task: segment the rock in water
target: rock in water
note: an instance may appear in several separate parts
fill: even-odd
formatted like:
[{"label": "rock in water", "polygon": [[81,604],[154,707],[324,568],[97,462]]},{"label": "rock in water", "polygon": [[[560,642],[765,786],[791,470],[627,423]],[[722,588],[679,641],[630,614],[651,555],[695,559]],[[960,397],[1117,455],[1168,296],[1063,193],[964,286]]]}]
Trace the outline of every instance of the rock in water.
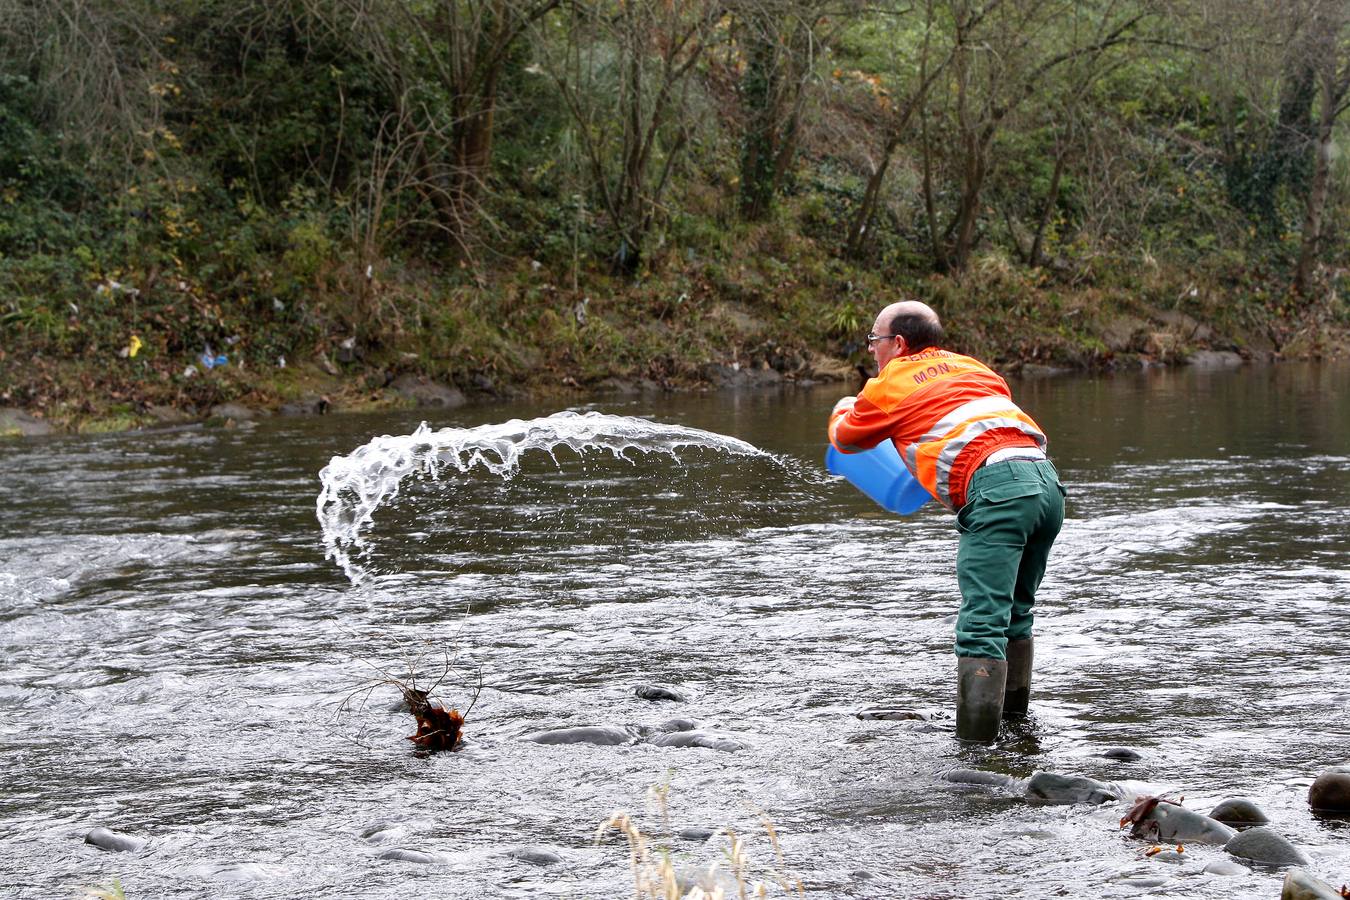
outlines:
[{"label": "rock in water", "polygon": [[521,846],[507,851],[506,855],[514,859],[534,865],[544,866],[562,862],[562,856],[546,848],[531,846]]},{"label": "rock in water", "polygon": [[1054,803],[1068,804],[1085,802],[1098,804],[1120,799],[1120,794],[1115,788],[1089,778],[1063,775],[1047,772],[1035,772],[1026,784],[1026,795],[1031,798],[1044,800]]},{"label": "rock in water", "polygon": [[1209,817],[1230,826],[1240,828],[1256,825],[1264,825],[1269,823],[1269,819],[1265,815],[1255,804],[1245,799],[1236,798],[1223,800],[1209,813]]},{"label": "rock in water", "polygon": [[1096,755],[1102,758],[1111,759],[1121,761],[1136,761],[1142,759],[1142,755],[1135,751],[1127,748],[1110,748]]},{"label": "rock in water", "polygon": [[1327,813],[1342,814],[1350,813],[1350,773],[1337,768],[1324,773],[1317,778],[1309,789],[1308,798],[1309,805],[1314,811]]},{"label": "rock in water", "polygon": [[1017,784],[1018,780],[1010,776],[999,773],[966,769],[954,769],[943,774],[943,780],[954,783],[987,786],[1003,788],[1010,788]]},{"label": "rock in water", "polygon": [[1221,822],[1170,802],[1159,802],[1136,822],[1133,835],[1175,843],[1202,843],[1222,846],[1228,844],[1236,834],[1234,830]]},{"label": "rock in water", "polygon": [[96,827],[88,832],[85,837],[85,843],[95,846],[103,850],[121,852],[138,852],[146,847],[147,841],[141,838],[115,832],[103,827]]},{"label": "rock in water", "polygon": [[1254,827],[1238,834],[1225,845],[1225,850],[1234,857],[1259,865],[1274,866],[1307,865],[1309,861],[1305,855],[1284,838],[1269,828],[1263,827]]},{"label": "rock in water", "polygon": [[687,696],[674,688],[668,686],[656,684],[646,684],[638,686],[635,690],[635,695],[642,699],[653,701],[665,700],[682,702],[687,701]]},{"label": "rock in water", "polygon": [[638,737],[629,729],[610,726],[581,726],[547,730],[528,736],[526,739],[536,743],[548,745],[571,744],[579,744],[583,743],[604,746],[613,746],[634,743]]},{"label": "rock in water", "polygon": [[1330,885],[1313,876],[1300,867],[1292,867],[1286,874],[1282,887],[1281,900],[1343,900],[1344,894],[1336,890]]}]

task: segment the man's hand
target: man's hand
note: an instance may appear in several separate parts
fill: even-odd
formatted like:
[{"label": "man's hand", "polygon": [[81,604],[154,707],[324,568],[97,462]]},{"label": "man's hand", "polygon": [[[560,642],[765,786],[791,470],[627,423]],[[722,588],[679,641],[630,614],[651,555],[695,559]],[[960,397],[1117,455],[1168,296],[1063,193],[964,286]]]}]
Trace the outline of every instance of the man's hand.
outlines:
[{"label": "man's hand", "polygon": [[852,410],[857,398],[854,396],[847,396],[840,399],[835,405],[832,412],[832,416],[842,413],[845,413]]}]

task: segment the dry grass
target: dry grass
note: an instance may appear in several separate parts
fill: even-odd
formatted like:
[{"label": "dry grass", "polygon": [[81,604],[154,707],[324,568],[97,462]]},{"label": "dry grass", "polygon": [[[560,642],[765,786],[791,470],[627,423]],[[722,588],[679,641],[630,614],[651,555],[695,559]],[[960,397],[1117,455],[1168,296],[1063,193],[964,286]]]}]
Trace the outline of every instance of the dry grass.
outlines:
[{"label": "dry grass", "polygon": [[[766,868],[757,864],[750,853],[746,838],[727,825],[722,828],[719,836],[726,840],[722,861],[714,861],[703,869],[682,874],[677,872],[671,844],[668,805],[669,785],[652,787],[648,795],[649,804],[655,807],[661,822],[663,838],[658,840],[643,830],[630,814],[617,810],[597,828],[597,843],[612,831],[623,833],[629,849],[629,863],[634,881],[634,896],[640,900],[711,900],[766,898],[780,891],[787,895],[805,896],[800,876],[788,871],[776,829],[766,814],[756,811],[765,837],[772,851],[773,863]],[[730,879],[723,877],[721,869],[724,864]]]}]

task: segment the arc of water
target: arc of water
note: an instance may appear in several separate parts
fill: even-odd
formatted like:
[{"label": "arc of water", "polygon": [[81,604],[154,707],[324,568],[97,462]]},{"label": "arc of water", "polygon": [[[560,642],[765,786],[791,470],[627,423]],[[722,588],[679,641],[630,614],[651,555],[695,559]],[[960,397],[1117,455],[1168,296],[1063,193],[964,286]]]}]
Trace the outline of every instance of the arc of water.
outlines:
[{"label": "arc of water", "polygon": [[402,481],[411,474],[423,473],[435,480],[447,467],[464,474],[479,466],[500,477],[509,478],[518,473],[521,455],[530,450],[544,451],[557,462],[556,449],[565,446],[580,455],[593,451],[607,452],[622,460],[631,452],[666,454],[678,460],[678,452],[687,448],[706,448],[741,456],[772,456],[749,443],[729,436],[690,427],[657,423],[636,417],[566,411],[540,418],[433,431],[424,422],[410,435],[377,437],[343,457],[335,456],[320,472],[321,489],[315,504],[328,559],[334,560],[355,584],[367,575],[352,557],[364,547],[364,537],[377,510],[397,497]]}]

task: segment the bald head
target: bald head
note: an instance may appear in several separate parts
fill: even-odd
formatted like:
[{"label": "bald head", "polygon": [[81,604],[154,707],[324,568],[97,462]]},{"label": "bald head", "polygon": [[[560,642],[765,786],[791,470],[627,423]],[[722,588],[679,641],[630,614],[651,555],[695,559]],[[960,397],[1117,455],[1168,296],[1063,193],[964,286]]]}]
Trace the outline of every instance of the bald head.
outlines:
[{"label": "bald head", "polygon": [[878,315],[874,329],[876,333],[903,336],[908,353],[915,353],[940,344],[943,338],[943,332],[938,316],[930,306],[918,301],[901,301],[885,307]]}]

